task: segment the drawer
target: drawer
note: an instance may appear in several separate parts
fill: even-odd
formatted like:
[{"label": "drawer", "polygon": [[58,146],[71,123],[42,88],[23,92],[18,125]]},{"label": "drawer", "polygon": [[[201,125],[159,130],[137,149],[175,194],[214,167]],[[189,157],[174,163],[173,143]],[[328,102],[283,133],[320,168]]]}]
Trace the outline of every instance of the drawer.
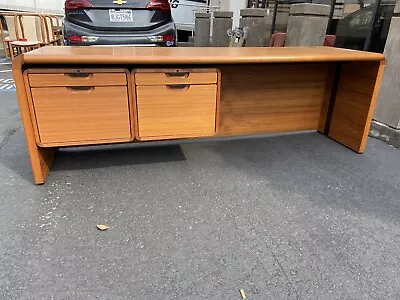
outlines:
[{"label": "drawer", "polygon": [[177,138],[200,137],[211,136],[215,135],[216,125],[217,85],[178,85],[176,86],[138,86],[136,90],[137,94],[138,124],[139,136],[140,140],[172,139]]},{"label": "drawer", "polygon": [[40,143],[42,146],[61,145],[72,145],[78,142],[84,143],[99,144],[109,141],[129,141],[131,137],[127,87],[91,87],[87,88],[77,87],[51,87],[49,88],[32,88],[31,91],[34,111],[36,119]]},{"label": "drawer", "polygon": [[217,84],[217,69],[183,69],[179,70],[175,69],[164,69],[162,70],[137,70],[135,73],[135,82],[137,86],[157,85],[180,84]]},{"label": "drawer", "polygon": [[127,85],[127,77],[126,73],[100,73],[69,72],[65,73],[43,74],[28,74],[29,83],[31,87],[54,87],[77,86],[123,86]]}]

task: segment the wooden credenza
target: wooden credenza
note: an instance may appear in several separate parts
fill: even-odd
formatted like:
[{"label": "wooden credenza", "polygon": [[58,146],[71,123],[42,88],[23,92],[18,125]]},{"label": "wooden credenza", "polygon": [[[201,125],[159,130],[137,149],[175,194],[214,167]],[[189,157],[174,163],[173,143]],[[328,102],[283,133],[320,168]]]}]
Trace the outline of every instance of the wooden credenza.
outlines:
[{"label": "wooden credenza", "polygon": [[322,47],[304,48],[139,48],[45,47],[17,57],[13,63],[13,70],[21,112],[35,183],[40,184],[44,183],[53,162],[56,150],[61,147],[163,140],[177,140],[190,138],[234,136],[282,132],[317,130],[359,153],[364,151],[375,104],[384,67],[384,56],[380,54]]}]

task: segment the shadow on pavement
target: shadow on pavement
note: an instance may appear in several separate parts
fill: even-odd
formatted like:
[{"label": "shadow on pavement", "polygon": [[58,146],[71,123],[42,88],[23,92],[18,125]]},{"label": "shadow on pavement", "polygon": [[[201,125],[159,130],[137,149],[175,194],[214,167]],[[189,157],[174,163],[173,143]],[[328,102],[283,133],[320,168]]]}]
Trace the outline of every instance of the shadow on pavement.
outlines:
[{"label": "shadow on pavement", "polygon": [[53,170],[64,170],[89,169],[109,167],[110,166],[150,164],[170,162],[185,161],[186,159],[179,145],[170,145],[172,146],[149,147],[142,147],[138,148],[126,146],[124,147],[107,147],[107,146],[91,148],[86,147],[82,148],[78,148],[62,149],[57,152]]}]

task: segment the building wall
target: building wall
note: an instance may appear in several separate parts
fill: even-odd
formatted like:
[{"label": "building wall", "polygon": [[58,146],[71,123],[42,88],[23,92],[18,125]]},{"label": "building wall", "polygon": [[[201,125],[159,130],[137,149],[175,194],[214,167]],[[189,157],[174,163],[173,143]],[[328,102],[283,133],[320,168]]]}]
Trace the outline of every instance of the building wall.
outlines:
[{"label": "building wall", "polygon": [[64,13],[64,0],[0,0],[0,9],[20,11],[39,12],[44,12],[62,14]]},{"label": "building wall", "polygon": [[400,76],[400,37],[399,33],[400,29],[400,17],[396,14],[400,14],[400,0],[397,0],[395,11],[395,15],[392,19],[384,53],[386,58],[386,67],[382,82],[381,88],[375,114],[375,120],[376,120],[389,126],[396,129],[400,129],[400,86],[399,82]]},{"label": "building wall", "polygon": [[231,11],[234,13],[233,22],[233,27],[237,27],[239,26],[240,12],[241,9],[247,8],[247,0],[211,0],[210,3],[211,6],[220,6],[222,11]]}]

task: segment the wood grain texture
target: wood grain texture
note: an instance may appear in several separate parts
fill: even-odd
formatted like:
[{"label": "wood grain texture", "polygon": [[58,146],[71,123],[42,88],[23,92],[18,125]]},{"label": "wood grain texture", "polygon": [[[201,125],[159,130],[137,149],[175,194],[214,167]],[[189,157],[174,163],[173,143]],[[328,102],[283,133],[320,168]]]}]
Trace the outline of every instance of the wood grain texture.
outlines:
[{"label": "wood grain texture", "polygon": [[105,68],[97,67],[93,67],[93,66],[88,68],[86,67],[82,68],[78,66],[73,68],[69,67],[70,68],[65,68],[65,66],[61,68],[59,68],[57,64],[53,67],[48,67],[40,66],[40,68],[30,68],[26,69],[24,73],[27,74],[54,74],[77,73],[129,73],[129,70],[125,68],[113,68],[112,66]]},{"label": "wood grain texture", "polygon": [[127,76],[125,72],[117,73],[90,73],[88,72],[82,73],[88,76],[75,77],[76,73],[65,73],[59,74],[55,73],[45,74],[28,74],[29,82],[31,87],[53,87],[76,86],[125,86],[127,83]]},{"label": "wood grain texture", "polygon": [[[378,72],[376,76],[376,80],[375,82],[374,89],[368,113],[366,120],[364,124],[364,130],[360,148],[358,153],[364,153],[367,143],[373,117],[377,102],[378,101],[379,93],[381,86],[386,65],[386,61],[382,60],[384,61],[380,61],[379,66]],[[375,77],[375,72],[373,71],[371,75]],[[369,68],[370,70],[374,70],[374,68]]]},{"label": "wood grain texture", "polygon": [[[177,84],[217,84],[217,69],[167,69],[163,70],[155,69],[146,70],[140,69],[135,71],[135,81],[136,85],[142,86]],[[181,76],[172,76],[173,74],[177,74]]]},{"label": "wood grain texture", "polygon": [[221,104],[221,89],[222,75],[220,71],[221,70],[217,70],[217,97],[216,110],[216,114],[215,129],[216,135],[219,135],[220,125],[220,118],[221,112],[220,114]]},{"label": "wood grain texture", "polygon": [[343,64],[340,80],[328,136],[359,153],[363,153],[365,149],[373,113],[375,106],[384,68],[384,62],[349,62]]},{"label": "wood grain texture", "polygon": [[223,136],[308,130],[316,130],[318,127],[328,73],[328,64],[272,64],[267,65],[221,66],[222,79],[219,135]]},{"label": "wood grain texture", "polygon": [[34,130],[33,128],[35,123],[32,119],[28,104],[27,93],[25,87],[22,70],[23,62],[23,56],[19,56],[13,60],[13,73],[14,79],[17,89],[17,94],[19,106],[20,107],[21,119],[23,124],[26,141],[32,169],[35,184],[43,184],[45,181],[52,166],[54,160],[56,149],[54,148],[41,148],[36,145]]},{"label": "wood grain texture", "polygon": [[138,111],[138,117],[139,139],[143,141],[147,140],[179,138],[213,136],[215,132],[216,109],[217,93],[217,85],[192,85],[187,88],[181,89],[172,89],[165,86],[137,86],[136,88]]},{"label": "wood grain texture", "polygon": [[66,87],[32,88],[31,90],[36,118],[41,146],[64,146],[73,145],[77,142],[96,144],[101,144],[115,141],[120,142],[123,140],[130,141],[131,137],[128,102],[128,96],[127,87],[97,87],[87,90],[74,90]]},{"label": "wood grain texture", "polygon": [[61,46],[59,47],[44,47],[25,54],[24,60],[29,64],[111,64],[162,65],[160,64],[169,65],[190,64],[194,65],[235,64],[285,63],[296,62],[324,62],[347,61],[379,61],[384,59],[383,54],[328,47],[265,47],[255,48],[233,47],[229,48],[187,47],[160,48],[146,47],[75,47]]},{"label": "wood grain texture", "polygon": [[34,71],[29,69],[25,72],[28,74],[29,83],[31,87],[49,87],[72,86],[103,86],[126,85],[127,81],[126,76],[126,70],[119,70],[119,72],[112,73],[106,72],[97,72],[100,70],[87,70],[67,69],[62,71],[60,70],[43,70],[43,73],[31,73]]}]

